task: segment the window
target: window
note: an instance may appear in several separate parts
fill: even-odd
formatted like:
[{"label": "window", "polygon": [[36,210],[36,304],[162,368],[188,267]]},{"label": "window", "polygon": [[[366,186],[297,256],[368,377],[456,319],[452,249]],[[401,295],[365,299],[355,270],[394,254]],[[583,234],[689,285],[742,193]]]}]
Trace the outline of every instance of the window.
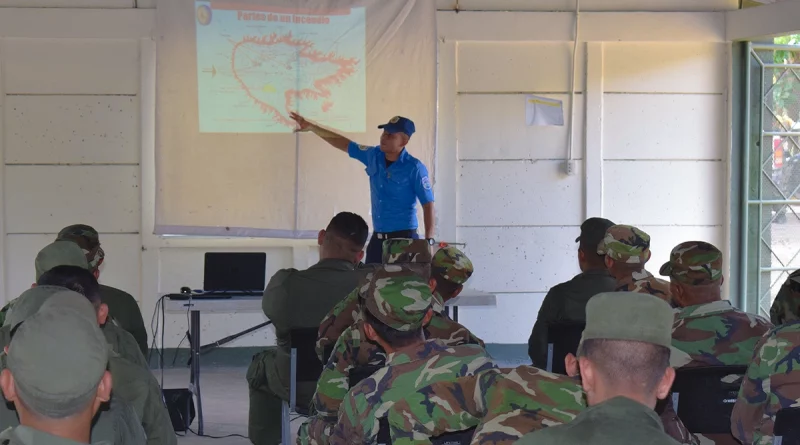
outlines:
[{"label": "window", "polygon": [[770,307],[777,292],[789,273],[800,268],[800,34],[776,38],[772,44],[750,43],[745,78],[748,90],[745,99],[745,140],[743,206],[744,241],[742,251],[743,271],[741,286],[746,292],[746,307],[748,311],[768,316]]}]

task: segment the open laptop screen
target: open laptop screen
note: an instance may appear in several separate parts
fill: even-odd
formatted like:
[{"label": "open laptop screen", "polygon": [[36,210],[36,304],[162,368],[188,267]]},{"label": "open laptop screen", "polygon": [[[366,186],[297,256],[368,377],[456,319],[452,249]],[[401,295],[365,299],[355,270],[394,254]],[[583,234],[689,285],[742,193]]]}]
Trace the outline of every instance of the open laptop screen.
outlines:
[{"label": "open laptop screen", "polygon": [[204,292],[263,292],[265,287],[266,271],[266,254],[262,252],[256,253],[229,253],[207,252],[205,256],[204,279]]}]

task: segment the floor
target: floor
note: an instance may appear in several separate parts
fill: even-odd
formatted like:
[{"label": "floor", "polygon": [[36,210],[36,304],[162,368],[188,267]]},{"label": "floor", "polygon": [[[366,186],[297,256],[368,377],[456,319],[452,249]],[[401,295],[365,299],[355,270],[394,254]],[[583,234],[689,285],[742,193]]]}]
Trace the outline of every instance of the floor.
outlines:
[{"label": "floor", "polygon": [[[247,435],[248,401],[248,391],[245,379],[246,367],[238,367],[204,366],[201,371],[201,387],[203,399],[204,419],[204,434],[219,437],[234,434]],[[184,437],[179,437],[179,445],[213,444],[218,445],[250,445],[249,440],[239,437],[230,437],[222,439],[215,439],[208,437],[199,437],[191,433]],[[489,347],[490,351],[500,367],[513,367],[526,362],[527,357],[521,357],[522,348],[515,348],[508,351]],[[189,368],[169,368],[164,371],[163,388],[187,388],[189,379]],[[292,423],[293,439],[296,439],[296,432],[302,422],[300,418]],[[155,370],[154,374],[159,381],[161,380],[161,370]],[[197,432],[197,418],[191,428]]]}]

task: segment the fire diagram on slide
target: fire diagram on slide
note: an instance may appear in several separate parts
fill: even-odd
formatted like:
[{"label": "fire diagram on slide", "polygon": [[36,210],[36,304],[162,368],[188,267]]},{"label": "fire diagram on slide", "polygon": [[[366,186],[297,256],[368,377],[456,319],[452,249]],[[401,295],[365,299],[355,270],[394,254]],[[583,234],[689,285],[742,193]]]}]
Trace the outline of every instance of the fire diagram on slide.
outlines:
[{"label": "fire diagram on slide", "polygon": [[237,5],[213,2],[196,2],[198,101],[200,132],[274,133],[294,131],[294,123],[289,117],[289,112],[297,110],[308,118],[338,130],[354,132],[364,131],[366,117],[364,36],[365,28],[363,8],[327,12],[297,11],[275,9],[254,11],[236,9]]}]

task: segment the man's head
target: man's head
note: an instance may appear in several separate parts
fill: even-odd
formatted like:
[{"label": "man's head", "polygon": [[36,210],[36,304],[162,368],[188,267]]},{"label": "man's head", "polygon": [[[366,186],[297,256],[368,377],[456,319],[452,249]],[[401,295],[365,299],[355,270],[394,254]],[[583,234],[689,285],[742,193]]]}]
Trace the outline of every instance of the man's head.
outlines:
[{"label": "man's head", "polygon": [[75,266],[57,266],[44,273],[37,282],[37,286],[49,286],[62,287],[73,291],[85,296],[96,310],[98,325],[105,325],[108,318],[109,307],[101,301],[101,297],[100,286],[93,274],[87,270],[83,268]]},{"label": "man's head", "polygon": [[606,270],[604,259],[605,255],[598,254],[598,247],[605,237],[607,230],[615,224],[609,220],[603,218],[593,217],[584,221],[581,226],[581,232],[575,241],[579,243],[578,254],[579,264],[581,271],[598,270]]},{"label": "man's head", "polygon": [[340,259],[356,263],[360,262],[364,255],[363,249],[367,239],[369,231],[367,224],[359,215],[349,212],[341,212],[332,219],[326,228],[320,231],[318,235],[318,243],[320,247],[320,257],[323,259]]},{"label": "man's head", "polygon": [[650,248],[650,236],[636,227],[625,225],[614,225],[607,230],[603,239],[597,247],[597,254],[605,256],[605,265],[613,276],[618,279],[629,277],[635,272],[641,271],[651,255]]},{"label": "man's head", "polygon": [[660,274],[670,278],[670,289],[674,303],[681,307],[685,307],[721,300],[721,287],[724,281],[722,272],[723,260],[722,252],[712,244],[701,241],[690,241],[679,244],[671,251],[670,258],[660,269]]},{"label": "man's head", "polygon": [[780,289],[770,310],[770,316],[772,323],[776,326],[800,319],[800,268],[790,274]]},{"label": "man's head", "polygon": [[368,291],[368,295],[363,310],[363,314],[365,322],[365,333],[369,339],[379,344],[389,353],[400,348],[425,341],[422,329],[430,320],[432,316],[432,294],[429,285],[415,276],[381,277],[376,273],[371,282]]},{"label": "man's head", "polygon": [[57,266],[66,265],[79,267],[89,270],[89,264],[83,251],[76,243],[69,241],[55,241],[42,249],[37,255],[35,260],[36,280],[38,281],[42,274]]},{"label": "man's head", "polygon": [[85,297],[73,292],[61,289],[63,294],[49,300],[36,312],[12,328],[10,345],[6,348],[8,368],[0,373],[0,385],[6,398],[16,405],[22,425],[35,425],[41,428],[53,428],[49,432],[56,435],[64,426],[75,428],[77,423],[84,428],[87,440],[91,421],[101,404],[110,400],[111,378],[107,370],[109,347],[99,327],[94,321],[94,310]]},{"label": "man's head", "polygon": [[94,273],[98,278],[100,265],[103,263],[105,254],[100,244],[98,232],[91,226],[81,224],[77,224],[66,227],[60,231],[57,237],[57,241],[71,241],[79,245],[85,255],[89,265],[89,270]]},{"label": "man's head", "polygon": [[674,370],[669,367],[673,313],[669,305],[657,297],[629,292],[600,293],[590,299],[586,308],[586,326],[579,349],[578,362],[583,385],[589,405],[595,405],[613,397],[624,396],[651,407],[655,406],[657,399],[663,399],[668,393],[675,376]]},{"label": "man's head", "polygon": [[471,276],[474,270],[471,260],[460,250],[452,246],[448,246],[438,250],[433,257],[431,265],[431,278],[435,280],[436,284],[435,292],[443,298],[443,302],[456,297],[461,291],[464,285]]},{"label": "man's head", "polygon": [[380,141],[380,147],[381,151],[387,154],[399,154],[407,144],[410,138],[415,131],[415,125],[410,119],[399,116],[394,116],[387,124],[379,125],[378,128],[383,130]]}]

